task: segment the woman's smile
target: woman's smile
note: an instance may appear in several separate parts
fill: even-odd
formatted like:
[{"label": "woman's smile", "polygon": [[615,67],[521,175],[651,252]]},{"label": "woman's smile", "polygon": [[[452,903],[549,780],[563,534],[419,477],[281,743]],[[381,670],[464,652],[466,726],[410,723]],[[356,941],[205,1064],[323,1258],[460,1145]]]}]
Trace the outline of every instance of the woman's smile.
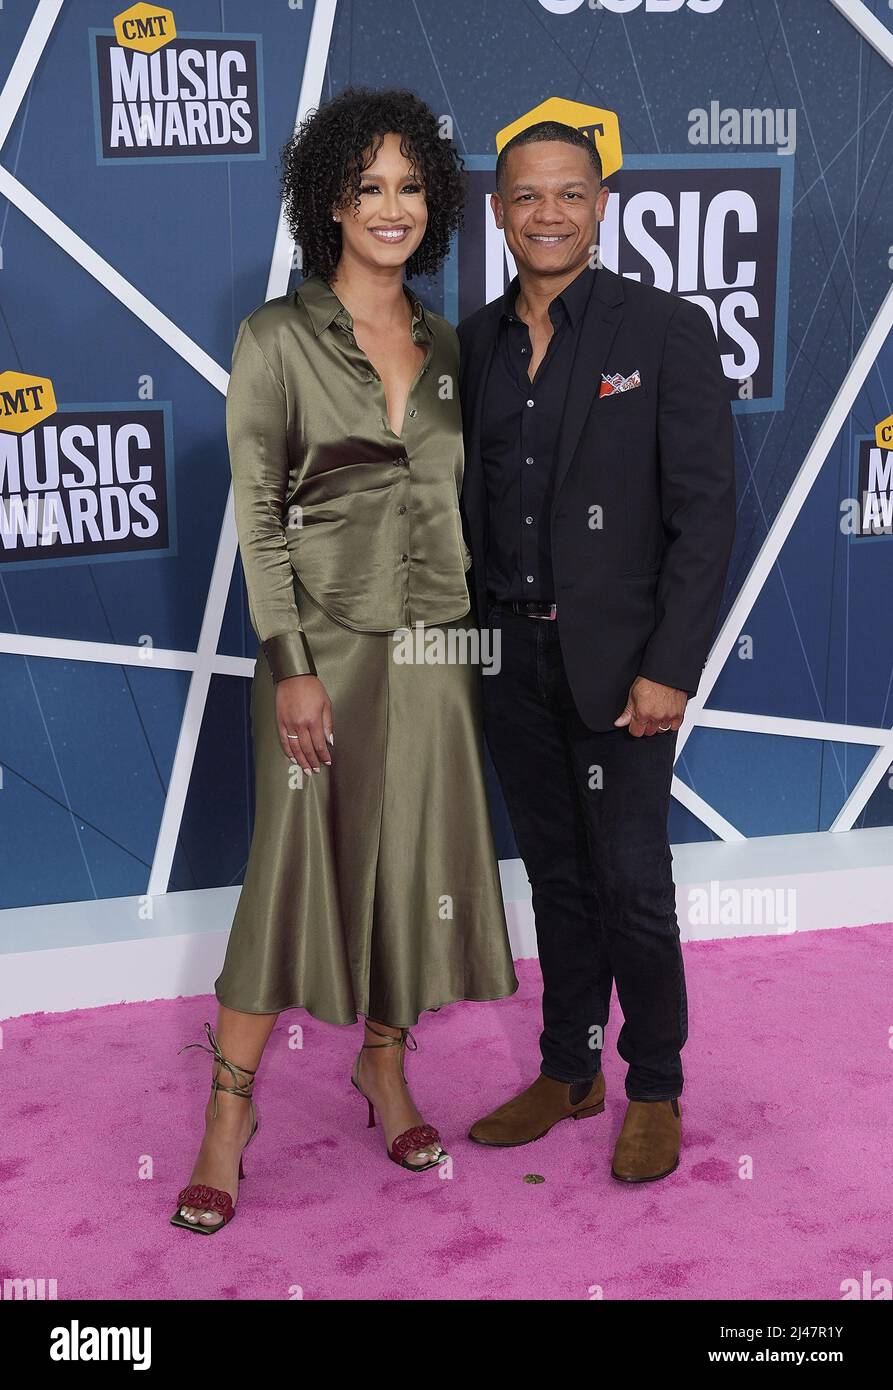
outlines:
[{"label": "woman's smile", "polygon": [[399,243],[406,239],[410,232],[410,228],[406,225],[402,225],[398,227],[371,227],[367,229],[378,239],[384,242],[393,243]]}]

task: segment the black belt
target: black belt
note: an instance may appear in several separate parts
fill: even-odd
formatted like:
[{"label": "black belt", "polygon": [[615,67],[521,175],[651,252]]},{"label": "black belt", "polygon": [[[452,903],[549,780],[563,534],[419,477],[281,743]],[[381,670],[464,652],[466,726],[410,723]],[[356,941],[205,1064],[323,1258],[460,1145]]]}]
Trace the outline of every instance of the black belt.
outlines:
[{"label": "black belt", "polygon": [[495,600],[495,606],[513,611],[515,613],[532,618],[550,620],[557,620],[557,606],[555,602],[531,601],[509,601]]}]

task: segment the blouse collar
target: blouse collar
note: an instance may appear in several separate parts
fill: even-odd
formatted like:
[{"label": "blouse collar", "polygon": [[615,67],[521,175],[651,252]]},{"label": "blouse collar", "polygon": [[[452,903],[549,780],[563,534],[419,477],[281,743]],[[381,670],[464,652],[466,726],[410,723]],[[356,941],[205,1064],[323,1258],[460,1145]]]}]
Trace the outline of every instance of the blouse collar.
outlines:
[{"label": "blouse collar", "polygon": [[[332,322],[336,321],[350,333],[354,333],[352,317],[337,295],[321,275],[315,274],[302,281],[297,287],[296,292],[302,300],[308,312],[317,338]],[[417,325],[423,324],[430,332],[430,326],[423,304],[409,287],[404,285],[404,291],[412,304],[413,312],[412,326],[414,337]]]}]

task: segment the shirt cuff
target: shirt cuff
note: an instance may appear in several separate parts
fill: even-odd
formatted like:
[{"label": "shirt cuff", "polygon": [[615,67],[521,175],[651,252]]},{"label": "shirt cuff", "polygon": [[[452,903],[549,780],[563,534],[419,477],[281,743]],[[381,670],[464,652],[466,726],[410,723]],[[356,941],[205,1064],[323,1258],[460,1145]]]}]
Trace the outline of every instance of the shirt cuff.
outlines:
[{"label": "shirt cuff", "polygon": [[304,640],[303,631],[289,631],[267,639],[262,645],[274,683],[296,675],[313,674]]}]

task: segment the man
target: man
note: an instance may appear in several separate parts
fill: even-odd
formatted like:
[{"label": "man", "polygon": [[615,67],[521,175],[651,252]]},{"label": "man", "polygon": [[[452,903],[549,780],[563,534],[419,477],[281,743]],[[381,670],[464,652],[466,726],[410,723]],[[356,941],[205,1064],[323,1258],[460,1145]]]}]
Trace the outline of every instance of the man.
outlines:
[{"label": "man", "polygon": [[491,207],[517,265],[506,293],[459,324],[466,460],[462,499],[478,624],[501,632],[501,668],[483,680],[485,733],[531,885],[544,990],[541,1074],[526,1089],[472,1126],[471,1139],[500,1147],[531,1142],[561,1120],[599,1114],[605,1106],[601,1051],[613,977],[624,1017],[617,1048],[626,1065],[627,1112],[612,1158],[612,1175],[628,1183],[661,1179],[678,1167],[687,1005],[667,825],[676,738],[688,697],[698,686],[719,608],[734,533],[735,489],[730,403],[712,324],[701,307],[597,265],[597,232],[608,198],[595,145],[570,126],[542,121],[511,139],[500,153]]}]

